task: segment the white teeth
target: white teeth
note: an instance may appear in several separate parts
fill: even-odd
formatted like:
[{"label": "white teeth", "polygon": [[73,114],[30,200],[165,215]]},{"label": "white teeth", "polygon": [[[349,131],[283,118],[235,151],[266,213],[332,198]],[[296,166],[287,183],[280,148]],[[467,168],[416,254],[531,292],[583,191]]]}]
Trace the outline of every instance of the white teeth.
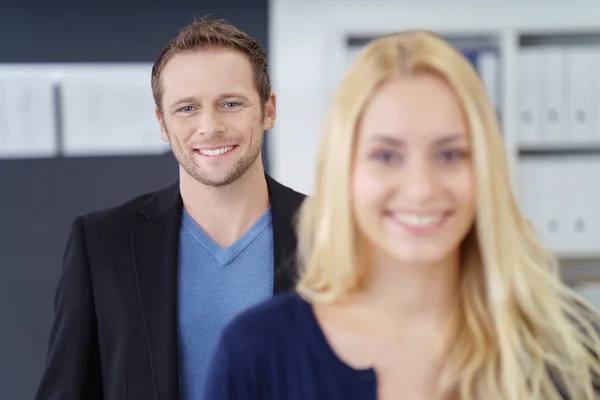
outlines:
[{"label": "white teeth", "polygon": [[215,156],[223,154],[232,150],[234,146],[229,146],[217,149],[205,150],[199,150],[201,154],[209,156]]},{"label": "white teeth", "polygon": [[419,227],[431,225],[438,223],[444,218],[443,214],[421,215],[410,214],[404,213],[395,213],[394,216],[395,219],[400,222],[406,224]]}]

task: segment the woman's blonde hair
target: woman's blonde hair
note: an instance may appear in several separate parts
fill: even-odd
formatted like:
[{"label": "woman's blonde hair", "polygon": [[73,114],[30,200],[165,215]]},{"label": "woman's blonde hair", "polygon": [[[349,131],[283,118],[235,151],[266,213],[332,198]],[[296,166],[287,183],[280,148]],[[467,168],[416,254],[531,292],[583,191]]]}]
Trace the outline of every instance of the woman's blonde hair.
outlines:
[{"label": "woman's blonde hair", "polygon": [[351,208],[351,178],[358,120],[373,94],[384,82],[396,77],[430,73],[443,78],[458,96],[470,131],[478,205],[475,226],[462,245],[463,257],[459,301],[453,325],[447,332],[447,343],[442,383],[444,390],[459,393],[462,399],[561,399],[561,391],[571,399],[591,400],[596,379],[600,375],[598,326],[600,318],[591,305],[562,283],[557,262],[551,254],[540,246],[530,226],[521,214],[511,188],[506,155],[494,109],[475,71],[462,54],[437,35],[426,31],[412,31],[382,37],[370,43],[360,54],[339,85],[325,120],[320,144],[313,195],[303,204],[298,225],[300,278],[296,290],[310,302],[330,302],[359,289],[369,268],[362,260],[358,234]]}]

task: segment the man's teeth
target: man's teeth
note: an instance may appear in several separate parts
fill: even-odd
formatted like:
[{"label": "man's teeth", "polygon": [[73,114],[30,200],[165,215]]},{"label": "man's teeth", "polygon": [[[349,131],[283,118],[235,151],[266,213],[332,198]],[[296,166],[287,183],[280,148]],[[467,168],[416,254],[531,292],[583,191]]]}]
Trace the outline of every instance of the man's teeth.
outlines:
[{"label": "man's teeth", "polygon": [[394,218],[398,221],[405,224],[419,227],[431,225],[439,223],[444,218],[444,214],[420,215],[411,214],[405,213],[395,213]]},{"label": "man's teeth", "polygon": [[232,150],[234,146],[226,146],[228,147],[217,148],[219,149],[203,150],[199,150],[201,154],[209,156],[215,156],[223,154]]}]

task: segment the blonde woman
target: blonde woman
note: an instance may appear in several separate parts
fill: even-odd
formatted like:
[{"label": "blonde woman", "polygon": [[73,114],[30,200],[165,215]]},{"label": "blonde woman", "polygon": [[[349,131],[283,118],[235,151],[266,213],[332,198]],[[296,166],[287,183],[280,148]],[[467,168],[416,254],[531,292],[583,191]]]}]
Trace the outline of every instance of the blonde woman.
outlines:
[{"label": "blonde woman", "polygon": [[507,163],[495,113],[474,70],[464,57],[441,38],[429,32],[413,31],[384,37],[372,42],[359,56],[339,86],[325,122],[320,148],[314,194],[302,207],[299,224],[300,260],[303,268],[296,293],[279,296],[239,316],[223,333],[207,379],[206,400],[238,399],[325,400],[455,399],[504,400],[555,399],[592,400],[600,366],[597,356],[600,346],[595,328],[600,319],[591,307],[561,282],[554,258],[541,247],[519,210],[509,183]]}]

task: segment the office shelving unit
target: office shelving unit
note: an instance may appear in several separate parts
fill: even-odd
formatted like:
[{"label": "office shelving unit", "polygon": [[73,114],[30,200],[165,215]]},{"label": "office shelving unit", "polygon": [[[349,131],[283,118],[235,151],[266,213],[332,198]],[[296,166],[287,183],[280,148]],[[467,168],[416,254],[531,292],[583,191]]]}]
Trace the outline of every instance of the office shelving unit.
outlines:
[{"label": "office shelving unit", "polygon": [[[499,117],[508,151],[514,188],[524,212],[538,231],[543,241],[565,264],[580,263],[584,260],[596,260],[600,263],[600,209],[594,210],[594,204],[600,204],[600,26],[592,30],[573,26],[550,30],[514,26],[482,30],[474,29],[469,32],[451,27],[436,30],[465,53],[475,48],[483,52],[491,50],[498,54],[495,81],[497,86],[491,91],[499,109]],[[371,31],[350,29],[341,33],[340,42],[345,40],[350,58],[342,68],[347,68],[362,46],[371,39],[385,33],[378,28]],[[582,134],[581,126],[584,121],[586,129]]]},{"label": "office shelving unit", "polygon": [[[362,44],[380,35],[402,30],[423,28],[435,31],[459,45],[472,44],[484,45],[495,49],[499,56],[497,97],[500,121],[509,158],[511,178],[515,192],[527,215],[530,209],[525,204],[528,199],[546,189],[526,179],[532,165],[537,161],[564,174],[565,159],[596,161],[600,166],[600,50],[597,57],[595,99],[596,136],[578,140],[564,140],[540,141],[523,139],[523,120],[529,117],[523,111],[523,56],[530,50],[562,46],[568,49],[600,47],[600,2],[547,0],[543,2],[509,0],[480,2],[465,0],[454,2],[423,0],[418,3],[401,0],[314,0],[300,3],[287,0],[271,0],[270,56],[275,88],[281,100],[277,131],[271,138],[274,175],[292,186],[309,193],[312,186],[313,165],[322,113],[335,86]],[[596,236],[588,237],[586,245],[576,239],[561,242],[544,240],[561,260],[566,281],[574,282],[581,279],[600,278],[600,233]],[[582,220],[573,214],[596,202],[596,224],[600,223],[600,168],[586,170],[579,165],[575,177],[584,175],[589,181],[589,188],[578,186],[584,191],[576,204],[563,203],[573,226],[582,231]],[[538,222],[532,216],[532,223],[541,229],[556,229],[556,221]],[[290,157],[289,149],[302,149],[303,159]],[[597,175],[598,188],[594,187],[593,173]],[[305,65],[300,69],[298,61],[304,59]],[[566,191],[556,186],[557,195]],[[550,57],[546,64],[555,64]],[[550,201],[550,197],[536,202]]]}]

